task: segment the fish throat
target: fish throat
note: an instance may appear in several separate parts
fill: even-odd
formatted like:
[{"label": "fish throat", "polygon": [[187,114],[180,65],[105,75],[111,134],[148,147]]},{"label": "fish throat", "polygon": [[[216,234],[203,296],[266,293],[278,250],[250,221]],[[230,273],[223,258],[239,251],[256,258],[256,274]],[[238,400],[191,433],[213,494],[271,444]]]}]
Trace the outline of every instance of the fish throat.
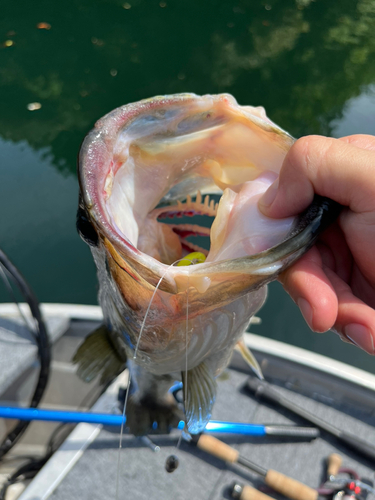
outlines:
[{"label": "fish throat", "polygon": [[204,247],[193,243],[187,238],[198,237],[201,239],[210,237],[210,227],[202,226],[198,224],[188,223],[177,223],[176,219],[186,218],[190,218],[194,219],[195,216],[204,216],[208,218],[214,218],[217,213],[218,203],[208,195],[202,197],[199,190],[194,201],[189,194],[185,201],[178,200],[176,205],[158,208],[151,212],[150,216],[156,217],[158,221],[163,223],[167,222],[171,230],[178,236],[182,255],[190,254],[192,252],[199,252],[207,257],[209,248],[209,242],[207,241]]},{"label": "fish throat", "polygon": [[[292,219],[271,222],[257,210],[257,201],[261,195],[276,178],[283,159],[293,139],[266,118],[263,108],[240,107],[229,95],[192,98],[182,96],[175,102],[155,101],[159,106],[139,114],[120,128],[113,144],[112,156],[103,186],[103,211],[117,235],[148,256],[167,266],[193,251],[200,251],[208,257],[208,262],[247,256],[271,247],[285,236],[291,227]],[[206,225],[182,222],[180,218],[203,216],[212,217],[212,230]],[[192,237],[209,237],[210,243],[203,246],[194,244]],[[219,203],[211,195],[222,196]]]}]

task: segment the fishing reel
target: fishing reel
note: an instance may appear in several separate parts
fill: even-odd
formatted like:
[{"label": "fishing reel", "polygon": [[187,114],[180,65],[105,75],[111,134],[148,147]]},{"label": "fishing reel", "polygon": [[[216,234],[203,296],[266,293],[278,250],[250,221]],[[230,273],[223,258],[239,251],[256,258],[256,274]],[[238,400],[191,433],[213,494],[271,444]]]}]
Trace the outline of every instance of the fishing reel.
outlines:
[{"label": "fishing reel", "polygon": [[342,461],[340,454],[332,454],[328,457],[327,464],[327,480],[318,490],[319,493],[333,500],[366,500],[375,499],[375,489],[372,482],[360,478],[356,471],[352,469],[340,466]]},{"label": "fishing reel", "polygon": [[356,474],[353,470],[349,473],[345,472],[343,475],[341,470],[337,477],[331,479],[327,486],[333,487],[335,491],[332,497],[333,500],[364,500],[372,498],[373,500],[375,497],[375,490],[372,485],[366,483],[359,479],[355,479]]}]

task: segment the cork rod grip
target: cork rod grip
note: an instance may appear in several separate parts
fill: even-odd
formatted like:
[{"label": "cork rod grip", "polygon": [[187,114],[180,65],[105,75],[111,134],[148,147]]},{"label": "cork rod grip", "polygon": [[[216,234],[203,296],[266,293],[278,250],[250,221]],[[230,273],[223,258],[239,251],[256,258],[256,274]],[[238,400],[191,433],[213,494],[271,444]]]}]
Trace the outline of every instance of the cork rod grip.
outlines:
[{"label": "cork rod grip", "polygon": [[269,469],[266,474],[265,479],[266,484],[272,487],[276,491],[281,493],[290,499],[295,500],[318,500],[318,492],[312,488],[305,485],[276,471]]},{"label": "cork rod grip", "polygon": [[336,476],[338,473],[342,463],[342,458],[339,454],[333,453],[329,455],[327,462],[327,473],[328,479],[331,475]]},{"label": "cork rod grip", "polygon": [[244,485],[242,492],[240,496],[240,500],[274,500],[273,498],[263,493],[258,490],[253,488],[250,486],[246,485],[245,487]]},{"label": "cork rod grip", "polygon": [[225,461],[235,463],[239,456],[239,452],[221,441],[210,435],[202,434],[199,439],[197,443],[197,447]]}]

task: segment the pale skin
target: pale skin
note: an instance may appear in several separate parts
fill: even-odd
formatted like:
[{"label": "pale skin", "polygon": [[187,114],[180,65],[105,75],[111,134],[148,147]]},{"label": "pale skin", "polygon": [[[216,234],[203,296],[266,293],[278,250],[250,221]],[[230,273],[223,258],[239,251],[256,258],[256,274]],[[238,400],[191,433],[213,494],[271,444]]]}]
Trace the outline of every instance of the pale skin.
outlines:
[{"label": "pale skin", "polygon": [[375,137],[367,135],[354,135],[338,139],[315,136],[307,136],[296,141],[285,158],[278,180],[268,189],[259,202],[259,208],[266,215],[273,218],[281,218],[298,214],[310,204],[315,193],[332,199],[344,206],[337,221],[324,232],[311,250],[281,276],[280,280],[286,290],[298,305],[309,327],[316,332],[325,332],[332,328],[342,339],[355,344],[370,354],[375,354]]}]

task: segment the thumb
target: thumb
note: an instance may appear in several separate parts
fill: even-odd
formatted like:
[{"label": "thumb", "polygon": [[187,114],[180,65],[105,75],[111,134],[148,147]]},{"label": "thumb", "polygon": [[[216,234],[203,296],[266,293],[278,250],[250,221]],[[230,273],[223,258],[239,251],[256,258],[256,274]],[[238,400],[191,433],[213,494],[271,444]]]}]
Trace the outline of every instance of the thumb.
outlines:
[{"label": "thumb", "polygon": [[370,149],[363,149],[343,140],[314,136],[307,136],[296,141],[287,154],[284,160],[279,177],[260,199],[258,203],[259,209],[267,216],[273,218],[283,218],[301,213],[312,201],[315,193],[332,199],[358,213],[375,210],[375,152]]}]

